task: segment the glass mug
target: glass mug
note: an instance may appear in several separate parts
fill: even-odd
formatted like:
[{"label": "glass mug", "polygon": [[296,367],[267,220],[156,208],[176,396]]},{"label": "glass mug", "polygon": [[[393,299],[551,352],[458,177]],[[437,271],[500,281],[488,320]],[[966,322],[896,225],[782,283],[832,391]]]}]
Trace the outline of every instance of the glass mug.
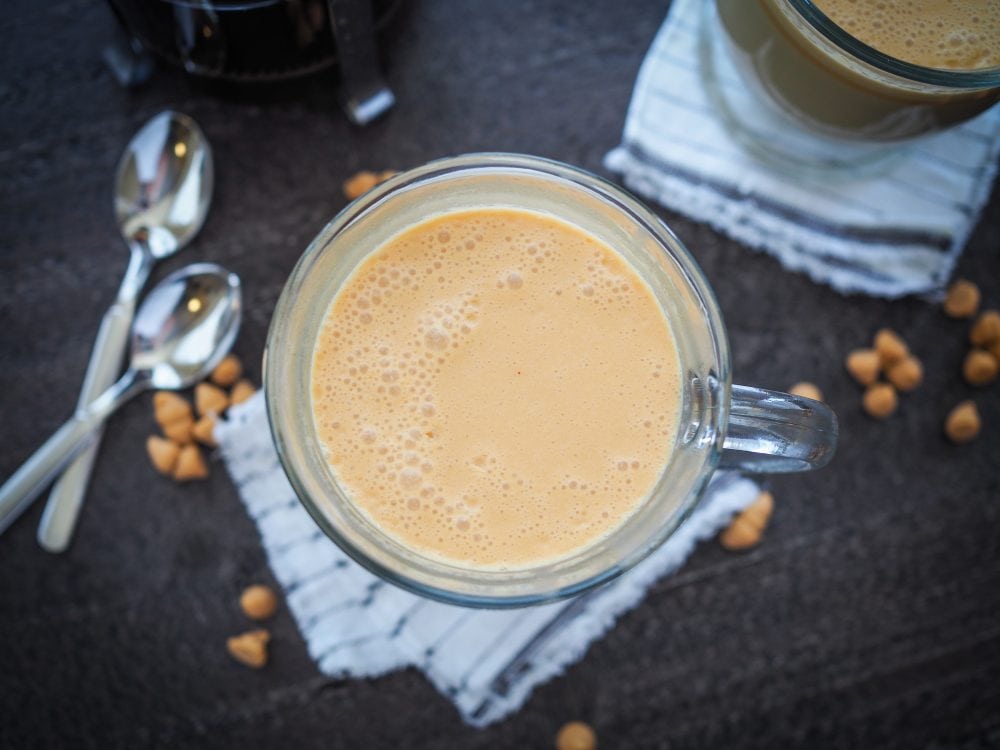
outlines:
[{"label": "glass mug", "polygon": [[[354,559],[375,574],[412,592],[453,604],[486,607],[527,606],[575,595],[611,580],[625,572],[666,541],[692,511],[716,468],[777,472],[806,470],[826,465],[835,451],[838,421],[828,406],[808,399],[731,384],[729,350],[720,311],[703,274],[677,237],[650,211],[619,188],[587,172],[542,158],[502,154],[474,154],[440,160],[398,175],[352,202],[319,233],[296,265],[280,297],[270,327],[264,357],[264,383],[271,430],[282,465],[299,498],[323,531]],[[531,567],[500,571],[470,568],[429,558],[391,538],[353,504],[324,455],[314,423],[310,386],[314,345],[333,298],[362,261],[397,233],[434,215],[457,210],[492,207],[520,208],[556,216],[585,230],[617,250],[650,285],[676,336],[682,375],[682,404],[674,448],[649,498],[617,530],[565,558]]]},{"label": "glass mug", "polygon": [[869,168],[900,150],[892,145],[941,130],[974,117],[1000,100],[1000,68],[957,70],[929,68],[894,58],[858,40],[831,20],[809,0],[707,0],[703,4],[700,59],[706,90],[730,132],[753,152],[786,167]]}]

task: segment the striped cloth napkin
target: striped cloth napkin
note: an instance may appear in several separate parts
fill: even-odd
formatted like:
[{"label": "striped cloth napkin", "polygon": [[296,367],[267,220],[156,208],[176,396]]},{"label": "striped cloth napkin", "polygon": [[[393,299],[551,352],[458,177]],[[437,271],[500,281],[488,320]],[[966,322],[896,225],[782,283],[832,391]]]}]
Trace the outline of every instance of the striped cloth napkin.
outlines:
[{"label": "striped cloth napkin", "polygon": [[333,677],[373,677],[410,666],[421,668],[440,692],[452,700],[467,723],[482,727],[517,709],[526,700],[534,686],[554,676],[583,656],[589,644],[609,629],[619,615],[637,605],[652,582],[681,565],[698,541],[711,536],[736,512],[747,506],[760,491],[754,483],[733,473],[717,474],[700,506],[670,540],[630,572],[604,587],[570,600],[519,610],[477,610],[436,603],[402,590],[369,573],[343,553],[317,526],[297,499],[281,467],[270,434],[262,392],[230,409],[228,421],[218,423],[215,434],[223,459],[247,510],[257,525],[272,569],[310,652],[322,672]]},{"label": "striped cloth napkin", "polygon": [[[675,0],[642,65],[627,115],[622,144],[606,155],[606,167],[621,174],[628,188],[669,208],[709,224],[738,241],[776,256],[786,268],[800,271],[843,292],[859,292],[888,297],[936,291],[944,286],[989,194],[1000,154],[1000,106],[956,128],[911,144],[880,173],[869,177],[826,179],[804,174],[793,178],[770,169],[742,149],[728,133],[703,84],[698,44],[705,0]],[[735,102],[752,98],[733,66],[722,64],[714,76]],[[798,139],[795,131],[776,132],[770,122],[767,132],[775,139]],[[757,110],[749,101],[745,107],[732,107],[741,113]]]}]

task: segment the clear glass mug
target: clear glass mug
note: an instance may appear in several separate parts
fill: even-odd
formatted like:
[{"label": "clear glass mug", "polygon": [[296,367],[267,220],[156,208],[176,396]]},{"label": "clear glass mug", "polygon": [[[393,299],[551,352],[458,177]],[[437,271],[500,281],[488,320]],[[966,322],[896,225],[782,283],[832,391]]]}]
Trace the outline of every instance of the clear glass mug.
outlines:
[{"label": "clear glass mug", "polygon": [[[729,347],[720,311],[705,278],[688,251],[660,219],[620,188],[584,171],[542,158],[502,154],[474,154],[440,160],[393,177],[344,208],[314,239],[294,269],[280,297],[270,326],[264,358],[264,385],[271,429],[282,465],[299,498],[324,532],[355,560],[374,573],[410,591],[453,604],[486,607],[516,607],[542,603],[577,594],[618,577],[660,546],[692,512],[716,467],[756,472],[800,471],[824,466],[834,454],[837,436],[836,416],[826,405],[804,398],[731,384]],[[467,208],[512,207],[547,213],[577,225],[619,251],[652,288],[676,336],[684,382],[681,414],[674,450],[648,500],[624,524],[608,536],[566,558],[530,568],[501,571],[464,568],[424,556],[387,535],[351,502],[324,456],[314,424],[310,384],[314,343],[333,298],[357,265],[398,232],[433,215]]]},{"label": "clear glass mug", "polygon": [[700,65],[707,93],[731,134],[751,151],[783,168],[856,171],[880,167],[889,157],[900,152],[898,144],[944,129],[972,118],[1000,100],[1000,68],[952,70],[925,67],[894,58],[862,42],[827,17],[811,0],[704,0],[699,50]]}]

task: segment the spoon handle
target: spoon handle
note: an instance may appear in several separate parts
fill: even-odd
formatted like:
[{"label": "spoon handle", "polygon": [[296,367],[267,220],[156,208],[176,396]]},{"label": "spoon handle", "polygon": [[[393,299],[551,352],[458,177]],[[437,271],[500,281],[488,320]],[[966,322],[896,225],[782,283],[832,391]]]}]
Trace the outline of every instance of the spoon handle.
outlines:
[{"label": "spoon handle", "polygon": [[[150,272],[153,262],[150,252],[137,243],[131,245],[130,261],[115,302],[103,317],[93,349],[79,397],[77,408],[83,409],[113,383],[120,371],[123,357],[127,349],[131,324],[134,314],[136,299]],[[98,428],[89,444],[81,450],[54,484],[42,515],[37,534],[38,543],[49,552],[56,553],[64,551],[69,545],[84,498],[103,431]]]},{"label": "spoon handle", "polygon": [[86,445],[93,431],[102,424],[109,415],[130,397],[147,386],[148,381],[131,370],[87,407],[79,411],[43,444],[0,488],[0,534],[4,531],[31,503],[77,452]]},{"label": "spoon handle", "polygon": [[[37,536],[39,544],[49,552],[62,552],[67,548],[75,526],[98,450],[103,429],[97,428],[88,444],[83,448],[53,485],[40,522]],[[132,313],[117,303],[104,315],[80,394],[78,408],[83,408],[113,382],[119,370],[127,345]]]}]

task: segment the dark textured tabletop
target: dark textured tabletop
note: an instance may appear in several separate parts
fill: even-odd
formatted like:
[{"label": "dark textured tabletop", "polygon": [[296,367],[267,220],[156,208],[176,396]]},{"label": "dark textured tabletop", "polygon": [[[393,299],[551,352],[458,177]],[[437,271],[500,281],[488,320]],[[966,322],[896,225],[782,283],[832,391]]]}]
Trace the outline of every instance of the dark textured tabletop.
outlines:
[{"label": "dark textured tabletop", "polygon": [[[566,673],[537,688],[520,712],[484,730],[471,729],[420,673],[411,669],[376,679],[330,679],[318,673],[285,607],[273,621],[272,662],[259,673],[235,664],[223,649],[226,637],[248,627],[235,602],[247,582],[273,580],[255,530],[217,458],[208,481],[182,487],[152,473],[142,443],[154,427],[148,395],[127,405],[110,422],[74,543],[61,557],[44,553],[35,542],[40,502],[0,538],[0,746],[9,747],[547,748],[561,723],[579,717],[595,726],[603,748],[883,747],[976,748],[1000,746],[1000,386],[973,391],[959,376],[968,323],[948,320],[934,303],[840,296],[680,215],[662,211],[713,283],[730,328],[736,381],[781,389],[802,378],[817,382],[841,418],[841,444],[834,464],[817,474],[771,478],[777,509],[761,546],[739,555],[704,542],[680,572],[661,581]],[[0,311],[0,476],[8,476],[71,413],[100,318],[112,300],[127,259],[109,204],[114,165],[129,136],[153,113],[170,106],[195,116],[215,147],[217,186],[211,214],[194,247],[156,268],[154,279],[195,259],[218,261],[243,277],[247,315],[236,348],[255,381],[270,315],[285,278],[310,239],[345,202],[339,185],[357,169],[402,169],[446,154],[504,149],[550,156],[603,173],[601,158],[618,141],[637,68],[667,9],[665,0],[606,3],[535,0],[472,4],[414,0],[387,35],[386,67],[399,103],[387,118],[362,131],[348,125],[338,108],[329,76],[266,89],[211,88],[166,68],[137,90],[119,89],[99,57],[114,28],[105,5],[84,0],[7,0],[0,22]],[[925,363],[926,383],[884,424],[862,415],[857,388],[842,371],[842,357],[885,324],[899,331]],[[1000,202],[994,192],[957,268],[980,284],[987,302],[1000,307]],[[985,424],[977,442],[957,448],[943,439],[941,425],[950,406],[974,394]]]}]

